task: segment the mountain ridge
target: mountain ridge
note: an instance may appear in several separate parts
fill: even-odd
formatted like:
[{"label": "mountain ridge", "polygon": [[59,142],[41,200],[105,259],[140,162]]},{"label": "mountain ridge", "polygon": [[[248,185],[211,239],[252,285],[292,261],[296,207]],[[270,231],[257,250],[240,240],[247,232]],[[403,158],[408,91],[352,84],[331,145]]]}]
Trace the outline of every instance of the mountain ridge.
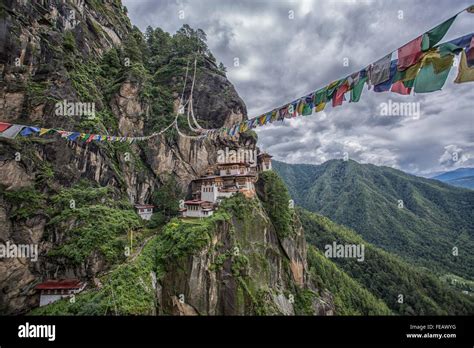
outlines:
[{"label": "mountain ridge", "polygon": [[[319,165],[291,165],[275,161],[273,167],[284,180],[295,203],[306,209],[328,217],[332,220],[353,229],[369,242],[433,270],[449,273],[454,270],[459,276],[474,277],[473,267],[474,261],[469,251],[473,245],[474,217],[474,191],[456,187],[431,179],[422,178],[388,167],[379,167],[372,164],[361,164],[354,161],[332,160]],[[456,246],[460,257],[451,254]]]}]

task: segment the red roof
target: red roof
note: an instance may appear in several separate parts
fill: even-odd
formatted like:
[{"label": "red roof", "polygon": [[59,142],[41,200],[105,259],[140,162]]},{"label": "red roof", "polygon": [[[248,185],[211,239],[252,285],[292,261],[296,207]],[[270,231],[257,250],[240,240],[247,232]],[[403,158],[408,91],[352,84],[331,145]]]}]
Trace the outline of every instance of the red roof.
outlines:
[{"label": "red roof", "polygon": [[79,289],[83,285],[82,282],[76,279],[70,279],[68,280],[49,280],[40,284],[36,285],[35,289],[40,290],[64,289]]}]

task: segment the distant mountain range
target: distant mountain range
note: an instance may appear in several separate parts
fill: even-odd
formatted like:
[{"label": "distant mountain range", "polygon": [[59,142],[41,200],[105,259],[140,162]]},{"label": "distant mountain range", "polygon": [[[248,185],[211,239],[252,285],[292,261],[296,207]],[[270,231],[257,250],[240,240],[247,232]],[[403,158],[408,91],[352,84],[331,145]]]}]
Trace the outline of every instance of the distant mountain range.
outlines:
[{"label": "distant mountain range", "polygon": [[[453,289],[430,272],[425,269],[412,265],[398,257],[368,243],[353,231],[343,226],[339,225],[324,217],[298,207],[297,212],[304,228],[307,240],[310,245],[308,252],[308,261],[312,277],[320,288],[329,289],[335,297],[336,311],[341,314],[354,315],[387,315],[387,306],[394,313],[401,315],[423,315],[470,314],[474,313],[474,297],[462,294],[458,289]],[[365,258],[363,263],[354,258],[329,258],[324,255],[325,246],[330,245],[335,241],[343,245],[365,245]],[[402,303],[397,300],[400,294],[405,294]]]},{"label": "distant mountain range", "polygon": [[474,168],[458,168],[458,169],[433,176],[432,178],[446,183],[454,186],[463,187],[467,188],[474,189]]},{"label": "distant mountain range", "polygon": [[448,185],[437,180],[418,177],[391,168],[359,163],[354,161],[330,160],[320,165],[290,164],[274,161],[273,166],[286,183],[290,193],[296,204],[308,210],[328,217],[333,221],[351,228],[361,235],[366,241],[400,256],[406,260],[428,268],[441,274],[453,273],[466,278],[474,279],[474,201],[474,191]]}]

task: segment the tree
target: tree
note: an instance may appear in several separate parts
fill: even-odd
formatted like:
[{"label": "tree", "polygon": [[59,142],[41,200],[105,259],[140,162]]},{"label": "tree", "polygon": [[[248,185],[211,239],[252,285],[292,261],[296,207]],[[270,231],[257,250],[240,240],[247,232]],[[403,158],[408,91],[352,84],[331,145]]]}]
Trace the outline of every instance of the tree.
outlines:
[{"label": "tree", "polygon": [[167,221],[172,217],[177,215],[179,208],[179,201],[183,194],[174,176],[170,175],[164,179],[162,184],[160,188],[153,193],[152,198],[153,203],[156,207],[155,212],[162,213]]}]

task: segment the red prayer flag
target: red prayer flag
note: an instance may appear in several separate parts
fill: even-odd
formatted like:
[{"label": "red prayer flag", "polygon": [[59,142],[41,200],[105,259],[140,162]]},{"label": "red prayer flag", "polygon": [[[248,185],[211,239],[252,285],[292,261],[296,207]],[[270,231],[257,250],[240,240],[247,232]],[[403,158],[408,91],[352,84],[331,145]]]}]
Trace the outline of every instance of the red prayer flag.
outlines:
[{"label": "red prayer flag", "polygon": [[344,94],[349,90],[349,86],[347,82],[347,80],[345,83],[338,88],[332,101],[332,105],[333,107],[337,106],[342,105],[344,98]]},{"label": "red prayer flag", "polygon": [[397,82],[393,84],[391,88],[391,92],[397,93],[403,95],[409,95],[411,92],[411,88],[409,87],[405,87],[405,86],[402,81],[397,81]]},{"label": "red prayer flag", "polygon": [[95,137],[95,134],[91,134],[87,140],[86,139],[86,143],[90,143]]},{"label": "red prayer flag", "polygon": [[409,67],[417,63],[420,59],[422,55],[421,46],[422,40],[422,36],[420,36],[403,46],[398,49],[398,70],[404,70]]},{"label": "red prayer flag", "polygon": [[0,122],[0,132],[2,132],[8,129],[11,125],[12,124]]}]

